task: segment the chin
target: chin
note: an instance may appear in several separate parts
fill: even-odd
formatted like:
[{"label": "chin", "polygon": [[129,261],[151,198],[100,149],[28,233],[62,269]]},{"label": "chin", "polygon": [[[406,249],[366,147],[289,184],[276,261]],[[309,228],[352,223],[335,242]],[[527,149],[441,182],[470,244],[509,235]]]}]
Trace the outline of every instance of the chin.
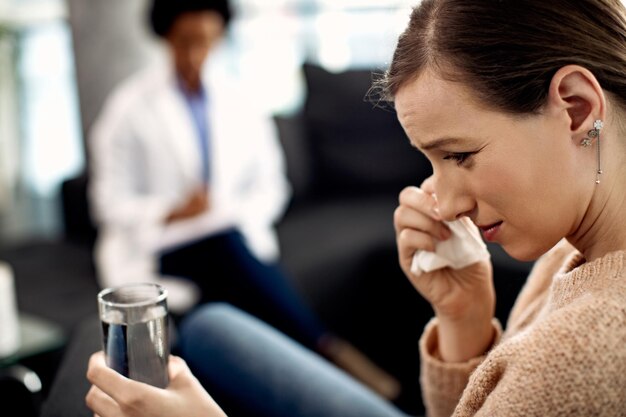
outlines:
[{"label": "chin", "polygon": [[510,256],[516,260],[523,262],[529,262],[537,260],[541,256],[551,248],[546,249],[535,246],[527,245],[516,245],[512,244],[510,245],[502,245],[503,250]]}]

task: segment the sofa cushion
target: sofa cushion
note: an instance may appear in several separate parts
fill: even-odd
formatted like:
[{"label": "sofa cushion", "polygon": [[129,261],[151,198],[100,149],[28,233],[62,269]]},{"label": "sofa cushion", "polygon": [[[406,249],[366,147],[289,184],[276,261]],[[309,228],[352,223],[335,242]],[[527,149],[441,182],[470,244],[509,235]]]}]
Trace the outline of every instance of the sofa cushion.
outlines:
[{"label": "sofa cushion", "polygon": [[389,106],[377,105],[367,98],[373,79],[373,71],[356,69],[338,73],[332,73],[318,66],[306,63],[303,68],[306,82],[307,92],[304,108],[304,117],[308,135],[314,189],[321,194],[349,193],[360,194],[364,192],[398,190],[407,185],[421,183],[431,172],[430,164],[421,154],[411,147],[407,138],[397,119],[395,111]]}]

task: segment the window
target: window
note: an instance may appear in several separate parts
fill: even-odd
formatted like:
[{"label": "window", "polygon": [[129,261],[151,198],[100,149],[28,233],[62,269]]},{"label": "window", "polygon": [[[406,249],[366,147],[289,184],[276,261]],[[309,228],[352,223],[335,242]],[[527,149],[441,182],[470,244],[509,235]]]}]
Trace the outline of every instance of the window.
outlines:
[{"label": "window", "polygon": [[[242,80],[250,80],[251,85],[267,102],[268,110],[277,113],[292,111],[300,105],[304,93],[299,71],[301,64],[306,61],[318,64],[332,71],[339,71],[350,68],[385,68],[391,57],[397,37],[404,28],[415,0],[317,0],[234,0],[236,19],[233,24],[230,40],[236,57],[235,68]],[[258,79],[265,80],[259,86]]]},{"label": "window", "polygon": [[39,232],[42,227],[52,232],[58,227],[49,203],[45,210],[36,206],[43,201],[55,199],[61,181],[82,169],[84,161],[81,138],[70,34],[66,19],[65,3],[61,0],[0,0],[0,233],[3,237],[7,235]]}]

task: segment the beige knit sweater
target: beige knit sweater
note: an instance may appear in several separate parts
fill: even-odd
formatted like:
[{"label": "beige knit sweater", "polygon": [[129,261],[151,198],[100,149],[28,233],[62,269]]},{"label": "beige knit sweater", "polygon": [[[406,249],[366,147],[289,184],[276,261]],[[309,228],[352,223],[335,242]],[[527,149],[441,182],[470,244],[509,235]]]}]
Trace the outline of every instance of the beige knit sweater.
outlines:
[{"label": "beige knit sweater", "polygon": [[626,251],[613,252],[593,262],[585,263],[583,256],[563,240],[537,262],[509,317],[506,332],[502,333],[499,323],[494,322],[498,335],[493,347],[487,355],[464,363],[442,363],[438,358],[436,318],[428,324],[420,341],[420,351],[422,362],[421,382],[424,400],[429,417],[456,416],[522,416],[526,417],[573,416],[626,416]]}]

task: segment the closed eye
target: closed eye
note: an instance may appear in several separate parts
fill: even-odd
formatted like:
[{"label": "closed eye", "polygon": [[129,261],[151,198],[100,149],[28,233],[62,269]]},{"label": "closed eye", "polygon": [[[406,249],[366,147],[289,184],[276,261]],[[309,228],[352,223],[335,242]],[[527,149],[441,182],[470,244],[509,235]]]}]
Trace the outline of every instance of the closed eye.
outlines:
[{"label": "closed eye", "polygon": [[466,163],[469,157],[476,153],[477,152],[462,152],[458,153],[450,153],[446,155],[443,159],[446,160],[451,160],[456,161],[457,165],[461,166],[465,163]]}]

